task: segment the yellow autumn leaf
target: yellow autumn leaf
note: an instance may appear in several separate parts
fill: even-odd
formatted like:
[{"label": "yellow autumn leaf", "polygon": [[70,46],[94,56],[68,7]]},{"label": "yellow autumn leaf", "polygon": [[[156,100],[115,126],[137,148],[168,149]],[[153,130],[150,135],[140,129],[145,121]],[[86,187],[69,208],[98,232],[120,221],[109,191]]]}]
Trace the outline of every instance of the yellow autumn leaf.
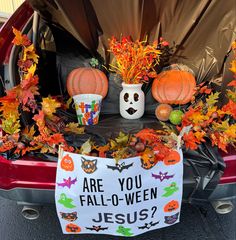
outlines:
[{"label": "yellow autumn leaf", "polygon": [[199,132],[195,132],[194,135],[200,143],[200,141],[205,141],[203,138],[205,137],[206,133],[203,131]]},{"label": "yellow autumn leaf", "polygon": [[210,118],[206,115],[204,115],[199,112],[196,112],[192,114],[189,118],[189,120],[190,120],[195,124],[202,123],[204,121],[209,119]]},{"label": "yellow autumn leaf", "polygon": [[2,128],[4,131],[5,132],[12,135],[12,134],[20,132],[20,122],[18,118],[14,115],[9,115],[7,119],[2,120]]},{"label": "yellow autumn leaf", "polygon": [[231,68],[228,69],[234,73],[236,73],[236,59],[234,60],[232,60],[231,64]]},{"label": "yellow autumn leaf", "polygon": [[35,52],[35,48],[33,44],[32,44],[29,46],[24,48],[23,55],[23,61],[27,61],[25,60],[29,59],[33,60],[36,64],[38,63],[38,59],[39,57]]},{"label": "yellow autumn leaf", "polygon": [[72,122],[70,123],[68,123],[64,129],[64,131],[71,132],[78,134],[83,134],[84,132],[84,127],[80,127],[78,123]]},{"label": "yellow autumn leaf", "polygon": [[236,141],[236,124],[234,124],[230,126],[229,125],[228,129],[225,130],[225,132],[228,136],[232,138]]},{"label": "yellow autumn leaf", "polygon": [[52,117],[53,115],[54,112],[55,114],[57,107],[58,109],[61,105],[61,103],[60,103],[56,100],[50,97],[46,97],[48,98],[43,98],[42,105],[42,110],[45,115],[49,117]]}]

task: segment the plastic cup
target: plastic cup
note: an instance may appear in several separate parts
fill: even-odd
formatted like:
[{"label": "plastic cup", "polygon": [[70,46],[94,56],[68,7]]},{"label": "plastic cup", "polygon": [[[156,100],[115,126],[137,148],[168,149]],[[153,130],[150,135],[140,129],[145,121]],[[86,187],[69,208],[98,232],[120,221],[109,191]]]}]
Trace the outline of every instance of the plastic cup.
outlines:
[{"label": "plastic cup", "polygon": [[93,94],[81,94],[73,96],[74,103],[79,124],[82,125],[95,125],[98,123],[102,100],[102,96],[101,95]]}]

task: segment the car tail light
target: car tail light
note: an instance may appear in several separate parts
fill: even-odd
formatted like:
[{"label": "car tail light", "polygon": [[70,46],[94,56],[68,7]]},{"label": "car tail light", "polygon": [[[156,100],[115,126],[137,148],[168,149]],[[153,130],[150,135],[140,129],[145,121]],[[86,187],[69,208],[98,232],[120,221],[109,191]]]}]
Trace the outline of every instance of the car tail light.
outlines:
[{"label": "car tail light", "polygon": [[235,183],[236,181],[236,151],[235,149],[231,149],[227,155],[222,155],[223,158],[226,165],[226,167],[223,175],[220,180],[221,185],[222,184],[231,183]]}]

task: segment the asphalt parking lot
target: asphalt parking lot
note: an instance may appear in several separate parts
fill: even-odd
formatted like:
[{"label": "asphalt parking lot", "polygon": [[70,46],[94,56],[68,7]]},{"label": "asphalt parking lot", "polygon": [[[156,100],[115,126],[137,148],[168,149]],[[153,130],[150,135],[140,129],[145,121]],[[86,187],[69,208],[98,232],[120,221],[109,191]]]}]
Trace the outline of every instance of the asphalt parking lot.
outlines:
[{"label": "asphalt parking lot", "polygon": [[[181,223],[175,225],[170,227],[155,231],[136,237],[130,238],[137,240],[215,240],[236,240],[236,213],[235,208],[230,214],[222,215],[216,214],[211,205],[208,205],[200,208],[183,203],[181,219]],[[114,237],[103,235],[62,235],[54,206],[47,206],[43,207],[40,217],[36,220],[30,221],[23,218],[20,213],[22,208],[12,201],[0,198],[0,240],[63,240],[67,239],[68,240],[112,240],[125,239],[121,237]],[[236,200],[234,200],[234,204],[236,204]]]}]

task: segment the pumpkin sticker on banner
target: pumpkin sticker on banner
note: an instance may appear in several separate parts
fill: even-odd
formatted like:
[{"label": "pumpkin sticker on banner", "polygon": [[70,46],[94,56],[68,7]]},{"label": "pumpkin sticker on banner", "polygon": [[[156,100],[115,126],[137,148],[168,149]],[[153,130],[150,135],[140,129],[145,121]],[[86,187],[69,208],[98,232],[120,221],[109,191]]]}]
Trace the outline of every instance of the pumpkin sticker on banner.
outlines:
[{"label": "pumpkin sticker on banner", "polygon": [[74,169],[74,164],[73,160],[69,155],[68,153],[67,155],[65,155],[62,159],[61,164],[61,168],[66,171],[73,171]]},{"label": "pumpkin sticker on banner", "polygon": [[152,87],[152,94],[153,96],[158,102],[168,104],[178,104],[183,105],[191,101],[193,96],[195,92],[196,85],[196,81],[194,76],[191,72],[184,70],[178,69],[171,69],[169,70],[165,70],[159,74],[158,75],[153,82]]},{"label": "pumpkin sticker on banner", "polygon": [[174,150],[172,150],[163,160],[164,164],[167,165],[172,165],[176,164],[180,162],[180,156],[178,152]]},{"label": "pumpkin sticker on banner", "polygon": [[75,233],[81,232],[81,229],[78,225],[70,223],[71,224],[67,224],[66,227],[66,232]]},{"label": "pumpkin sticker on banner", "polygon": [[102,95],[103,99],[107,94],[108,90],[108,80],[106,76],[103,72],[98,69],[86,67],[80,67],[82,68],[77,68],[75,69],[68,75],[66,84],[67,88],[67,90],[70,96],[74,96],[80,94],[95,94]]},{"label": "pumpkin sticker on banner", "polygon": [[169,202],[165,205],[164,210],[164,212],[171,212],[177,210],[179,208],[179,204],[178,201],[174,200],[173,200]]}]

